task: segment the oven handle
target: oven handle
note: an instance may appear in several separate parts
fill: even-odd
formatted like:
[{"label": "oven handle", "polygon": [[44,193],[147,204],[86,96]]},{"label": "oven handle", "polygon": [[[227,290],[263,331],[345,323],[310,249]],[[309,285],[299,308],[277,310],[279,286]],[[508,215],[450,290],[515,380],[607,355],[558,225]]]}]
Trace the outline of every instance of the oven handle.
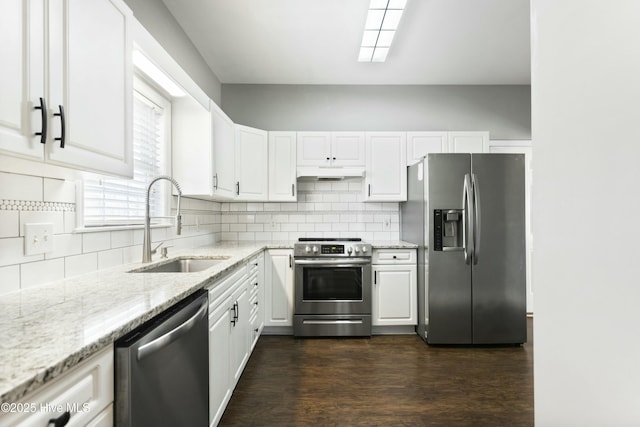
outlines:
[{"label": "oven handle", "polygon": [[297,259],[294,261],[296,265],[322,265],[341,266],[366,265],[371,264],[371,259],[362,259],[350,258],[348,259],[333,260],[321,259],[305,259],[301,260]]}]

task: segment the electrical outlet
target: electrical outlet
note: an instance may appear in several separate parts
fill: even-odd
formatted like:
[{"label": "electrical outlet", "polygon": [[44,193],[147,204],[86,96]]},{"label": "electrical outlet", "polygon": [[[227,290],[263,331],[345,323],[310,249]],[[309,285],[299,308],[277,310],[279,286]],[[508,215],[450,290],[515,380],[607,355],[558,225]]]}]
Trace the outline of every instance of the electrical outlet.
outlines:
[{"label": "electrical outlet", "polygon": [[390,231],[391,227],[391,218],[392,217],[388,216],[384,218],[383,223],[383,231]]},{"label": "electrical outlet", "polygon": [[24,239],[25,251],[25,255],[32,255],[43,254],[47,252],[51,252],[53,249],[53,223],[33,223],[31,224],[25,224],[25,234]]}]

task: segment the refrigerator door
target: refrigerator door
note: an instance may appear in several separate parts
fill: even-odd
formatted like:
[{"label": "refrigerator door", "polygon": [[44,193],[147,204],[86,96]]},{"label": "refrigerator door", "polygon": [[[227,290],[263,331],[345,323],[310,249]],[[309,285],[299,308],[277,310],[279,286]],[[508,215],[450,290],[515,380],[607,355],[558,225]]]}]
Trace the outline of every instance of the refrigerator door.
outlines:
[{"label": "refrigerator door", "polygon": [[525,221],[525,169],[524,156],[520,154],[473,154],[471,158],[473,187],[476,195],[474,218],[477,222],[474,247],[475,255],[472,269],[473,301],[472,309],[473,317],[473,344],[493,344],[522,343],[526,342]]},{"label": "refrigerator door", "polygon": [[[435,232],[430,232],[429,236],[428,251],[429,258],[428,273],[428,315],[429,321],[427,339],[428,344],[468,344],[472,343],[471,288],[471,266],[466,263],[463,250],[437,250],[434,240]],[[471,172],[471,154],[429,154],[427,159],[428,187],[428,202],[429,230],[434,230],[434,211],[463,210],[464,177]],[[463,212],[464,222],[468,219],[469,211]]]}]

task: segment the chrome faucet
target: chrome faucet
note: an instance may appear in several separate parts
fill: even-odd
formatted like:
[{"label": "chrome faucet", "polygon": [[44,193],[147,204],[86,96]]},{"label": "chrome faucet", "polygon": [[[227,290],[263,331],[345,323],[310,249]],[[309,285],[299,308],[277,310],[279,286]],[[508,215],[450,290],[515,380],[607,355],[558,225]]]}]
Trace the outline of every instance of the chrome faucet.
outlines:
[{"label": "chrome faucet", "polygon": [[178,192],[177,209],[175,218],[176,226],[176,234],[180,235],[182,226],[181,222],[180,207],[181,194],[182,194],[180,186],[174,178],[162,175],[155,178],[150,182],[147,188],[145,204],[145,220],[143,246],[143,254],[142,263],[148,263],[152,261],[152,256],[162,244],[158,245],[155,249],[151,250],[150,209],[150,200],[149,202],[151,188],[154,183],[160,180],[168,180],[175,186]]}]

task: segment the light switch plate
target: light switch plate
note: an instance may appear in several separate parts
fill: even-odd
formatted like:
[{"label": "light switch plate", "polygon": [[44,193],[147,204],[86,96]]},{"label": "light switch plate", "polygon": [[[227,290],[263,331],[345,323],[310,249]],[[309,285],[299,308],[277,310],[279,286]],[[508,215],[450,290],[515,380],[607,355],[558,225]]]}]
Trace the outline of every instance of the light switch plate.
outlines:
[{"label": "light switch plate", "polygon": [[25,255],[32,255],[43,254],[47,252],[51,252],[53,249],[53,223],[33,223],[24,225],[25,229],[24,243],[25,245]]}]

